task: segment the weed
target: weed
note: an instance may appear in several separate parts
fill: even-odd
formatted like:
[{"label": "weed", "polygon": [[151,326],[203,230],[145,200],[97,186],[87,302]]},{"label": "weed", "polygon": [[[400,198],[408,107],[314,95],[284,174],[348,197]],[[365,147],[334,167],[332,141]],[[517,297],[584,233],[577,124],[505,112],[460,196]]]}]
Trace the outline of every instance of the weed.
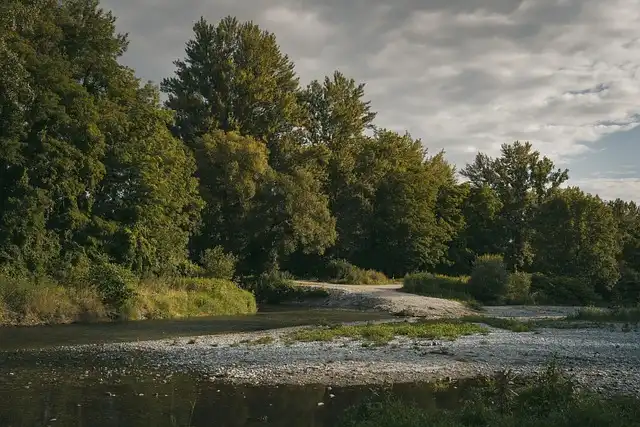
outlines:
[{"label": "weed", "polygon": [[453,340],[461,336],[487,332],[486,328],[470,323],[452,320],[448,321],[428,321],[393,323],[384,323],[361,325],[343,325],[326,328],[309,328],[298,330],[287,335],[287,340],[308,342],[319,341],[330,341],[341,337],[357,339],[378,344],[386,344],[398,336],[403,336],[411,338]]}]

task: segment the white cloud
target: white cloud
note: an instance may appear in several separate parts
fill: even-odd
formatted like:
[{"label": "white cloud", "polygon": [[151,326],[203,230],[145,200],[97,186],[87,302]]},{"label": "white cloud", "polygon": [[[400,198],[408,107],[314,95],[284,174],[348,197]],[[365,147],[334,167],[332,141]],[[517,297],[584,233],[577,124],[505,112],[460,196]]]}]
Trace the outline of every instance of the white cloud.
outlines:
[{"label": "white cloud", "polygon": [[[392,4],[378,0],[354,0],[347,2],[332,0],[276,0],[268,2],[219,0],[214,9],[208,0],[183,0],[178,7],[170,0],[154,0],[155,8],[126,0],[103,0],[106,6],[114,8],[117,16],[123,17],[121,30],[132,32],[132,51],[128,58],[142,77],[157,80],[174,72],[171,60],[181,56],[193,22],[203,15],[212,23],[230,13],[242,20],[253,20],[262,27],[275,33],[282,48],[294,61],[302,82],[329,74],[337,68],[356,80],[367,82],[366,94],[378,112],[378,125],[400,130],[407,129],[433,151],[445,149],[453,161],[461,163],[471,160],[477,150],[496,155],[501,143],[529,139],[538,149],[569,169],[576,156],[595,155],[597,141],[606,135],[635,127],[640,117],[640,0],[523,0],[486,0],[471,2],[444,0],[398,0]],[[592,187],[611,192],[614,188],[637,189],[631,181],[590,181]]]},{"label": "white cloud", "polygon": [[[426,11],[414,14],[402,27],[387,33],[385,46],[370,55],[368,65],[382,73],[395,74],[398,81],[403,80],[410,95],[404,111],[420,126],[413,132],[428,136],[424,139],[437,146],[439,140],[447,141],[449,150],[473,146],[482,150],[517,139],[530,140],[539,148],[559,162],[590,149],[581,142],[592,142],[609,133],[632,128],[634,124],[603,125],[602,122],[627,122],[632,115],[640,113],[640,64],[629,59],[640,58],[640,1],[620,0],[611,4],[587,0],[571,19],[565,22],[545,22],[535,16],[552,16],[560,6],[548,1],[531,2],[509,14],[502,15],[484,10],[460,13],[448,10]],[[532,25],[538,26],[533,35],[523,39],[518,31]],[[601,85],[607,89],[592,93],[578,93]],[[384,107],[379,118],[385,119]]]},{"label": "white cloud", "polygon": [[571,185],[580,187],[583,191],[598,195],[605,200],[613,200],[618,198],[635,201],[640,204],[640,178],[595,178],[591,179],[575,180],[571,182]]}]

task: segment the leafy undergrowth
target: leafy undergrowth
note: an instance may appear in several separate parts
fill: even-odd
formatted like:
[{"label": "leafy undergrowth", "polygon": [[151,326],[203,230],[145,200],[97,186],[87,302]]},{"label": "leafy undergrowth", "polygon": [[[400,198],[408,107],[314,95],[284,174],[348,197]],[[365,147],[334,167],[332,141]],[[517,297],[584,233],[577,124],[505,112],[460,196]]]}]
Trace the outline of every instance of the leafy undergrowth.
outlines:
[{"label": "leafy undergrowth", "polygon": [[580,321],[609,322],[619,322],[636,323],[640,322],[640,307],[607,309],[592,307],[588,307],[579,310],[577,313],[567,317],[567,320]]},{"label": "leafy undergrowth", "polygon": [[97,321],[182,318],[187,317],[251,314],[256,313],[256,303],[252,294],[239,288],[235,283],[226,280],[197,278],[163,279],[154,279],[132,284],[130,296],[117,307],[111,306],[96,286],[79,284],[74,286],[64,286],[50,278],[42,277],[36,278],[0,276],[0,325],[29,325],[52,324]]},{"label": "leafy undergrowth", "polygon": [[452,340],[462,336],[488,332],[486,328],[476,324],[452,320],[445,321],[431,321],[384,323],[360,325],[342,325],[325,328],[306,328],[288,334],[285,338],[290,341],[301,341],[305,342],[322,341],[331,341],[335,339],[345,337],[380,344],[388,343],[396,337],[401,336],[412,338],[447,340]]},{"label": "leafy undergrowth", "polygon": [[238,287],[235,283],[220,279],[190,278],[183,278],[162,282],[158,281],[142,283],[136,294],[122,309],[123,318],[136,320],[141,319],[162,319],[194,317],[253,314],[257,311],[255,299],[251,293]]},{"label": "leafy undergrowth", "polygon": [[[443,408],[437,405],[438,398],[423,402],[419,400],[402,400],[391,395],[384,395],[365,402],[346,411],[337,427],[474,427],[479,426],[514,427],[635,427],[640,426],[640,400],[628,397],[618,397],[608,398],[580,390],[572,378],[565,376],[553,363],[543,372],[531,378],[519,379],[508,373],[492,378],[483,379],[466,391],[454,407]],[[439,389],[438,394],[457,392],[457,386],[454,382],[450,387]]]},{"label": "leafy undergrowth", "polygon": [[400,289],[404,292],[436,298],[448,299],[458,301],[473,310],[480,311],[483,307],[481,303],[476,300],[470,295],[468,283],[470,277],[466,276],[453,277],[442,275],[437,275],[429,273],[414,273],[406,276],[403,281],[403,287]]},{"label": "leafy undergrowth", "polygon": [[535,329],[535,324],[528,322],[524,322],[516,319],[506,318],[501,318],[482,316],[466,316],[461,319],[467,322],[482,323],[495,328],[507,330],[514,332],[529,332]]},{"label": "leafy undergrowth", "polygon": [[277,272],[265,273],[259,276],[244,278],[243,287],[252,293],[258,303],[263,303],[275,305],[292,302],[297,302],[315,299],[322,299],[329,296],[328,292],[323,289],[312,287],[299,286],[294,283],[291,276],[285,272],[275,271]]},{"label": "leafy undergrowth", "polygon": [[369,269],[363,269],[350,263],[345,260],[331,260],[327,265],[325,274],[322,279],[332,283],[358,285],[378,285],[391,283],[391,280],[384,274],[378,271]]}]

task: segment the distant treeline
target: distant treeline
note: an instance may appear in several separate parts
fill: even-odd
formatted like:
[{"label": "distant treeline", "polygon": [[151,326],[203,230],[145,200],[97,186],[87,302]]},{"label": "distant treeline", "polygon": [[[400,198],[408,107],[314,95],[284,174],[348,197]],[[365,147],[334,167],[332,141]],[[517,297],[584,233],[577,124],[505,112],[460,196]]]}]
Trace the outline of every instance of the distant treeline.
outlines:
[{"label": "distant treeline", "polygon": [[[115,16],[100,9],[97,0],[3,0],[0,10],[0,267],[5,275],[48,276],[63,284],[82,266],[98,264],[122,267],[139,277],[194,276],[209,268],[237,262],[236,276],[253,276],[282,269],[299,276],[317,276],[329,260],[342,260],[395,277],[418,271],[455,275],[468,275],[479,254],[502,254],[508,269],[568,278],[605,299],[637,301],[640,295],[640,209],[636,204],[619,200],[607,202],[574,188],[562,188],[569,175],[526,143],[505,144],[497,159],[481,154],[459,171],[464,183],[442,153],[427,153],[425,142],[377,126],[363,85],[338,72],[302,87],[289,57],[281,51],[273,34],[230,16],[213,25],[202,19],[195,25],[183,59],[175,61],[175,73],[156,86],[142,83],[131,70],[117,61],[127,48],[127,37],[115,32]],[[159,89],[168,97],[162,106]]]}]

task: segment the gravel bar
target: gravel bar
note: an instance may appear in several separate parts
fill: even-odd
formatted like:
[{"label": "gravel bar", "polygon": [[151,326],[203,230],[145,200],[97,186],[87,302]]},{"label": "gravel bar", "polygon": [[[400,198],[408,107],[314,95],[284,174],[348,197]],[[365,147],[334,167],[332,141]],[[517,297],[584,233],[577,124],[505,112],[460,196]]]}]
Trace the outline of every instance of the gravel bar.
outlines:
[{"label": "gravel bar", "polygon": [[[540,329],[534,332],[518,333],[491,328],[488,334],[463,337],[452,342],[399,338],[384,346],[364,346],[360,340],[339,339],[331,342],[287,343],[283,336],[297,328],[235,334],[230,334],[179,339],[68,347],[46,350],[56,352],[87,353],[87,357],[104,362],[120,360],[127,355],[150,367],[175,372],[190,372],[212,381],[248,384],[301,384],[354,385],[427,381],[448,378],[466,378],[479,375],[488,375],[507,370],[526,375],[545,367],[553,358],[583,386],[607,393],[619,393],[640,396],[640,332],[636,329],[623,331],[620,326],[610,325],[604,328],[568,329]],[[251,342],[268,336],[273,340],[265,345]]]}]

